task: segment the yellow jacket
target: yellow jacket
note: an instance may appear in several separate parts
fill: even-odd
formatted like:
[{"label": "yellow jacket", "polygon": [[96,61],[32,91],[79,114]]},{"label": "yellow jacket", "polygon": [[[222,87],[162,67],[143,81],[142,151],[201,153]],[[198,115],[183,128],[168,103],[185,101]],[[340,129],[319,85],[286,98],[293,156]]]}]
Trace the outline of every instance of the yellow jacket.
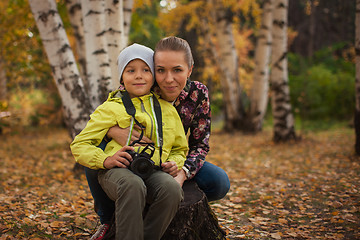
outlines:
[{"label": "yellow jacket", "polygon": [[[75,138],[70,146],[73,155],[77,163],[92,169],[104,169],[103,163],[107,157],[115,155],[114,154],[123,147],[113,140],[108,143],[104,151],[97,147],[102,141],[110,127],[117,125],[122,128],[132,127],[134,123],[131,116],[127,113],[121,98],[121,90],[117,90],[109,94],[109,98],[90,115],[90,119],[86,126]],[[188,149],[188,144],[181,120],[175,108],[168,102],[159,98],[156,94],[151,93],[141,97],[131,98],[136,109],[136,113],[135,117],[137,121],[145,127],[144,134],[155,143],[156,149],[152,158],[156,165],[159,165],[159,145],[157,141],[157,125],[154,119],[155,114],[152,107],[152,98],[157,97],[161,106],[163,124],[163,141],[162,162],[171,161],[176,162],[179,169],[181,169],[184,163]],[[135,147],[135,152],[140,152],[144,147]]]}]

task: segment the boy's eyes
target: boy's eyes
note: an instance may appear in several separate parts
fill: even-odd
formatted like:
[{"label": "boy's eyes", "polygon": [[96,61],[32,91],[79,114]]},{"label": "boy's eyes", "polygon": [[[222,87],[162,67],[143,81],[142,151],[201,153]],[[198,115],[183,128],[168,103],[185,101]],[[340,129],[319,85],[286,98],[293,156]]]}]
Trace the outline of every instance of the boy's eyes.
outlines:
[{"label": "boy's eyes", "polygon": [[[130,69],[126,70],[126,72],[132,73],[135,72],[135,69]],[[146,72],[150,72],[150,69],[148,68],[144,68],[143,71]]]}]

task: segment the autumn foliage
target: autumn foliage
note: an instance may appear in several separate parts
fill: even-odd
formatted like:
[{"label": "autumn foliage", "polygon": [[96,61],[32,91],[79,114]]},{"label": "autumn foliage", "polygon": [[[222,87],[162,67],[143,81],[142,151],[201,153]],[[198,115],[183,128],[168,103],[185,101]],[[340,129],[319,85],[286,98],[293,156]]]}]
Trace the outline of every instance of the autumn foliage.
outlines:
[{"label": "autumn foliage", "polygon": [[[237,133],[229,134],[213,132],[210,144],[211,150],[207,160],[224,168],[231,178],[231,190],[224,199],[210,204],[229,239],[360,239],[360,159],[355,156],[353,148],[354,138],[353,129],[342,128],[324,132],[303,133],[303,141],[284,144],[273,144],[271,131],[267,130],[255,136]],[[74,161],[69,149],[70,139],[65,129],[37,129],[28,132],[2,136],[0,151],[0,239],[87,239],[99,223],[93,209],[93,202],[84,175],[74,176],[72,169]]]}]

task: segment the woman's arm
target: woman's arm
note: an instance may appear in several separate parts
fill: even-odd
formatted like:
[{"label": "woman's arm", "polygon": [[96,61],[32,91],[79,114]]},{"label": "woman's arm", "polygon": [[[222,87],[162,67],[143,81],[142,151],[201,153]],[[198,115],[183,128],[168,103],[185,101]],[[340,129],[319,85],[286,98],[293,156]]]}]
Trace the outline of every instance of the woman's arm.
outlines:
[{"label": "woman's arm", "polygon": [[189,151],[184,165],[189,171],[187,175],[187,179],[192,179],[200,169],[204,163],[210,148],[209,146],[209,142],[211,127],[211,118],[210,103],[208,94],[208,90],[206,86],[198,82],[194,82],[196,89],[197,93],[192,95],[197,95],[196,105],[196,109],[193,110],[194,115],[191,122],[189,124],[189,130],[190,132],[188,140],[189,147]]},{"label": "woman's arm", "polygon": [[[110,127],[106,135],[109,138],[114,140],[121,145],[124,146],[127,144],[127,139],[129,134],[130,128],[130,127],[125,128],[121,128],[117,125]],[[140,132],[135,130],[136,129],[140,130],[138,126],[134,124],[134,128],[131,137],[131,142],[132,142],[139,139],[141,133]],[[148,137],[144,136],[143,137],[141,141],[144,142],[150,143],[152,142]]]}]

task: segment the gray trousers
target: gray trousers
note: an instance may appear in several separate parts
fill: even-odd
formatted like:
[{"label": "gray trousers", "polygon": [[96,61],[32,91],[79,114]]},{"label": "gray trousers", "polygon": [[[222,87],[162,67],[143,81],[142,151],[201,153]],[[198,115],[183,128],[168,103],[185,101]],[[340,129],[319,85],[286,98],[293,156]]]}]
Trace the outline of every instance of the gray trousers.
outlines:
[{"label": "gray trousers", "polygon": [[[180,204],[183,199],[183,191],[179,184],[174,179],[171,175],[161,171],[154,171],[152,175],[144,181],[139,177],[126,168],[112,168],[114,169],[100,171],[98,177],[99,182],[105,192],[115,203],[116,239],[129,240],[155,240],[160,239],[166,230],[176,213]],[[144,219],[143,216],[143,211],[146,203],[150,205]]]}]

